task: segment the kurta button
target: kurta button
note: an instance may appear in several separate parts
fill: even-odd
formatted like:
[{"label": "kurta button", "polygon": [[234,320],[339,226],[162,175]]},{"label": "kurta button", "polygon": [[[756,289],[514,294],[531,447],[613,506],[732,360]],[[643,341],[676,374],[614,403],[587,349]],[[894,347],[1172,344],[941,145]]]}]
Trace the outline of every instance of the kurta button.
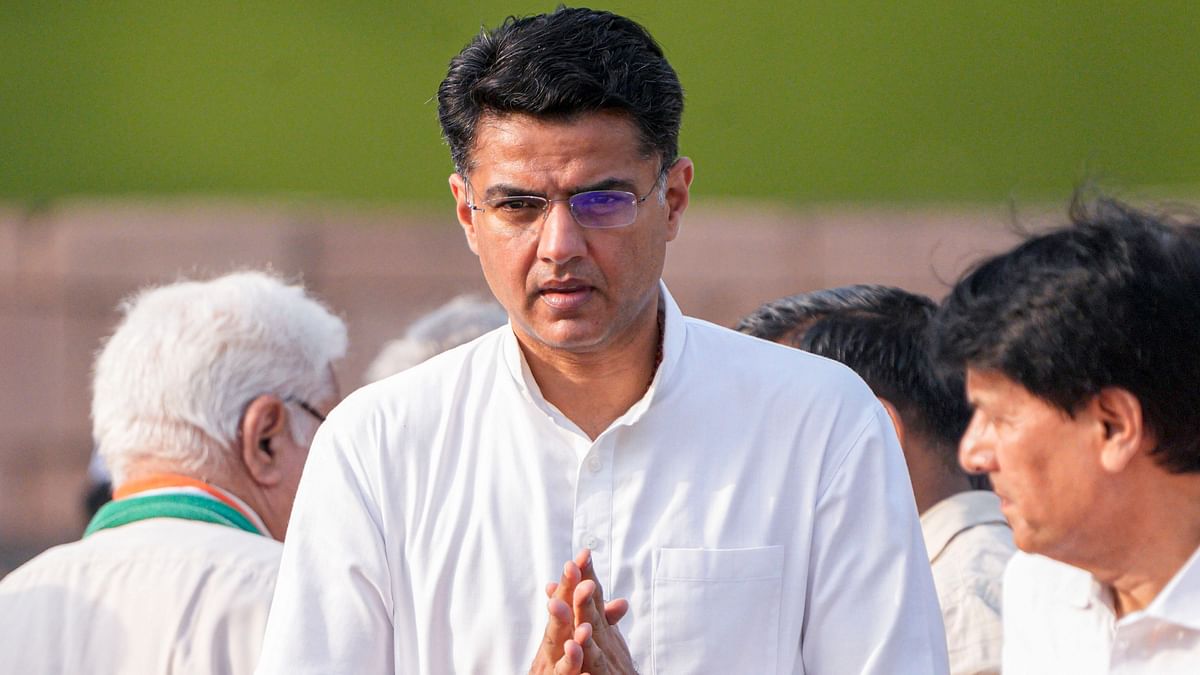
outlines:
[{"label": "kurta button", "polygon": [[598,473],[602,469],[603,465],[602,461],[597,456],[593,456],[588,459],[586,464],[589,471],[593,473]]},{"label": "kurta button", "polygon": [[598,537],[594,536],[588,536],[584,543],[587,548],[594,551],[598,549],[601,543],[601,541]]}]

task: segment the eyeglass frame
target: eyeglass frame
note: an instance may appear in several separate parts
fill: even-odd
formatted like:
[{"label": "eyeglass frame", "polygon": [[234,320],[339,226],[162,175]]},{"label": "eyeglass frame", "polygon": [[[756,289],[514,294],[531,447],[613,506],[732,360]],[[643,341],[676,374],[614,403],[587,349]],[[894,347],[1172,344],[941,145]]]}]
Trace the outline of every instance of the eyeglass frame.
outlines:
[{"label": "eyeglass frame", "polygon": [[[548,217],[551,205],[555,202],[566,202],[570,213],[574,222],[584,229],[595,230],[612,230],[624,228],[636,222],[639,211],[638,207],[643,203],[658,189],[660,184],[672,168],[673,164],[662,166],[654,182],[648,192],[642,196],[626,190],[589,190],[575,193],[567,197],[551,199],[546,197],[535,195],[508,195],[485,200],[479,203],[487,205],[489,209],[495,210],[495,206],[488,203],[500,200],[520,199],[535,200],[545,202],[540,210],[540,219],[543,223]],[[634,211],[633,218],[627,223],[621,225],[601,226],[587,225],[579,221],[571,204],[571,200],[581,196],[596,193],[615,193],[628,195],[634,199]],[[467,205],[470,210],[474,212],[486,213],[486,210],[473,201],[468,200]],[[475,191],[468,175],[463,174],[464,182],[472,195]]]},{"label": "eyeglass frame", "polygon": [[313,406],[304,400],[294,396],[288,396],[282,400],[286,403],[294,403],[303,410],[321,423],[326,422],[326,416],[322,414]]},{"label": "eyeglass frame", "polygon": [[[320,413],[318,409],[303,399],[296,396],[288,396],[281,399],[284,404],[293,403],[317,420],[319,424],[323,424],[326,420],[326,416]],[[237,433],[239,440],[242,436],[243,431],[242,425],[247,409],[254,399],[251,399],[243,408],[238,424]],[[273,453],[270,447],[270,438],[259,438],[259,448],[263,451],[270,455]]]}]

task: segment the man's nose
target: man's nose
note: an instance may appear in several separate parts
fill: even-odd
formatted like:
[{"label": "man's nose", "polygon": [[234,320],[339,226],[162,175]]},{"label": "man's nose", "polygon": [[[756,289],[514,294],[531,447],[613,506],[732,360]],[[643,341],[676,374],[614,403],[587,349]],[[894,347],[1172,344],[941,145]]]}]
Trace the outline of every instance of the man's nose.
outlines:
[{"label": "man's nose", "polygon": [[982,422],[977,412],[972,418],[970,423],[959,444],[959,461],[964,470],[973,474],[979,474],[992,472],[996,470],[995,448],[986,425]]},{"label": "man's nose", "polygon": [[544,262],[560,265],[585,255],[588,248],[584,230],[575,220],[566,201],[556,201],[549,204],[541,229],[538,248],[538,256]]}]

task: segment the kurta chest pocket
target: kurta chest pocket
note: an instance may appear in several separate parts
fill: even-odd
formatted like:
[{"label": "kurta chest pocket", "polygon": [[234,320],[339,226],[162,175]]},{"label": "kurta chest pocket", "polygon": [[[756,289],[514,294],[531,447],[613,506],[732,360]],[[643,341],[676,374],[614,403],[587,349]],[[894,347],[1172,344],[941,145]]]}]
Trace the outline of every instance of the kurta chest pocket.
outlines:
[{"label": "kurta chest pocket", "polygon": [[652,596],[652,634],[653,672],[657,675],[729,674],[771,674],[777,667],[783,557],[783,546],[735,549],[659,549],[655,552]]}]

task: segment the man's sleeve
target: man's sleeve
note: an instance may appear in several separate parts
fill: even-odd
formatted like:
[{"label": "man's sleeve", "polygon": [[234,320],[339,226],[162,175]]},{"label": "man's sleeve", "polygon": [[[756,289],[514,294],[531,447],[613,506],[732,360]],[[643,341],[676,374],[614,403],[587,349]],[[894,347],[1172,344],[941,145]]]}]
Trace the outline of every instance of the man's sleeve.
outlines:
[{"label": "man's sleeve", "polygon": [[351,449],[354,433],[342,434],[348,420],[333,416],[318,432],[304,470],[287,533],[258,671],[259,675],[293,675],[339,673],[390,673],[394,671],[393,595],[385,542],[384,520],[371,486],[380,480],[363,467],[360,456]]},{"label": "man's sleeve", "polygon": [[885,674],[943,675],[948,672],[946,645],[942,619],[905,463],[890,422],[882,408],[875,408],[841,456],[835,455],[817,501],[801,652],[805,672],[811,675]]}]

